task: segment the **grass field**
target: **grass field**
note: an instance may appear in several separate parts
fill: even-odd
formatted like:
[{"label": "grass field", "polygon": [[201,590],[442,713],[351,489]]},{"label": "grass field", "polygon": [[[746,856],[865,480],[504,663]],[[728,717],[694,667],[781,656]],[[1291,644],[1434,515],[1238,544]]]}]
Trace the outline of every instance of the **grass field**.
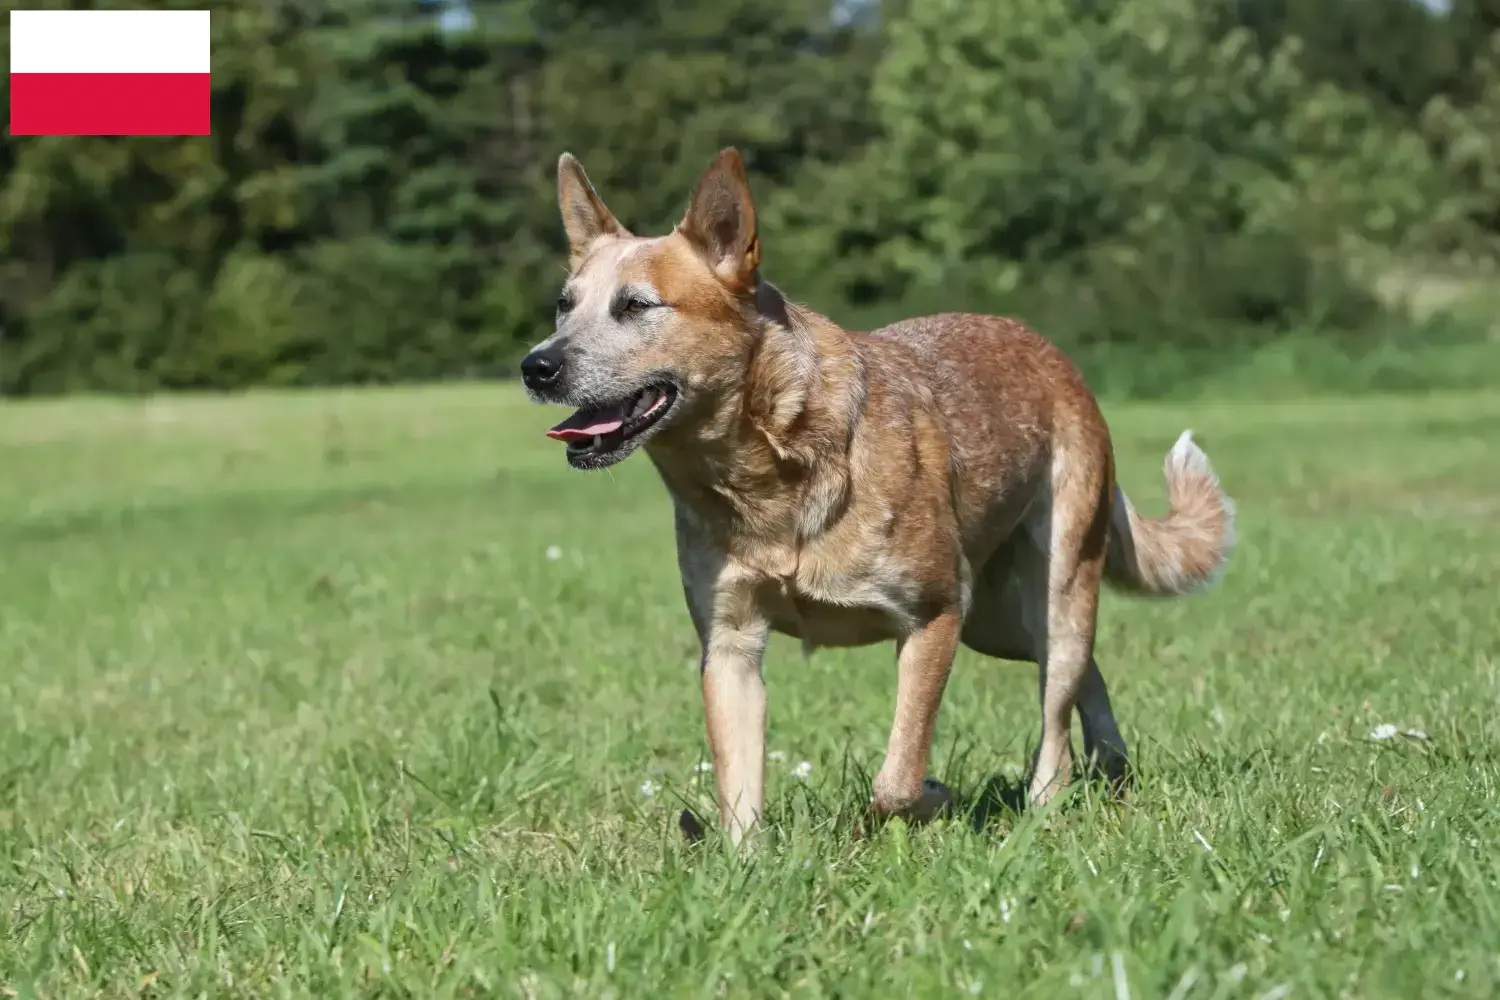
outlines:
[{"label": "grass field", "polygon": [[667,500],[644,458],[593,476],[572,472],[540,431],[558,417],[502,387],[28,404],[0,407],[0,996],[1028,997],[1494,997],[1500,977],[1500,395],[1262,405],[1110,408],[1124,483],[1143,507],[1161,500],[1160,458],[1184,425],[1196,429],[1241,509],[1241,544],[1220,590],[1170,605],[1107,599],[1099,651],[1141,778],[1128,804],[1111,804],[1084,785],[1043,816],[1004,809],[1038,731],[1034,670],[961,653],[940,723],[935,767],[972,815],[920,830],[893,824],[860,841],[851,832],[887,735],[895,683],[890,649],[821,653],[807,662],[787,639],[769,653],[772,833],[760,854],[740,861],[713,841],[692,849],[677,834],[678,809],[710,802],[692,636],[677,583]]}]

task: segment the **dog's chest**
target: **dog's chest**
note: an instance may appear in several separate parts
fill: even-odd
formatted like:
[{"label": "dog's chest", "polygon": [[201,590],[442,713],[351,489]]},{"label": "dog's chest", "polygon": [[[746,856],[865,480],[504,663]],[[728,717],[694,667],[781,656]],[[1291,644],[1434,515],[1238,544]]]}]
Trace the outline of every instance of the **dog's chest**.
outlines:
[{"label": "dog's chest", "polygon": [[805,557],[798,560],[795,573],[768,582],[761,590],[761,602],[774,630],[801,640],[806,648],[859,646],[889,640],[902,634],[910,618],[916,591],[915,583],[892,561],[878,555],[855,566],[835,566],[828,561]]}]

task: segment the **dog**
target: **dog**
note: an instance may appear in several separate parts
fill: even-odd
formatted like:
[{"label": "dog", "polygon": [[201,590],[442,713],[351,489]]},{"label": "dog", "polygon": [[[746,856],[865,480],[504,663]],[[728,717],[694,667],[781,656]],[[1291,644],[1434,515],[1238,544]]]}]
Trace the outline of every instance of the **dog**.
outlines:
[{"label": "dog", "polygon": [[1125,780],[1128,753],[1093,649],[1101,583],[1140,595],[1177,597],[1217,581],[1234,545],[1234,507],[1189,430],[1177,440],[1164,461],[1170,512],[1154,520],[1137,512],[1116,483],[1110,431],[1079,370],[1050,342],[1015,319],[952,312],[908,319],[871,332],[855,332],[792,301],[760,276],[761,247],[747,174],[738,150],[726,148],[701,175],[682,220],[664,237],[634,236],[606,208],[576,157],[564,152],[558,162],[558,195],[571,269],[557,301],[555,331],[520,362],[529,399],[576,409],[546,434],[563,442],[573,469],[602,470],[644,448],[672,500],[678,561],[689,616],[701,646],[700,679],[722,825],[736,846],[758,827],[763,809],[766,701],[761,658],[772,631],[800,639],[806,651],[895,641],[898,671],[893,725],[869,806],[877,817],[932,818],[951,804],[949,791],[927,773],[935,720],[959,643],[992,657],[1038,664],[1042,727],[1027,786],[1028,802],[1044,806],[1072,777],[1071,719],[1079,711],[1086,761],[1113,782]]}]

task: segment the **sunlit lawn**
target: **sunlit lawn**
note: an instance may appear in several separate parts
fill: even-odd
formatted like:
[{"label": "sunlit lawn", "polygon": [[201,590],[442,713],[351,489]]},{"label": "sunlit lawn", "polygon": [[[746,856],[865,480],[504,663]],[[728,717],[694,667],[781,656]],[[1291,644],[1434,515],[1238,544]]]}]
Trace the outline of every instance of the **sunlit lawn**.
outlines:
[{"label": "sunlit lawn", "polygon": [[684,803],[712,814],[692,637],[675,569],[668,501],[643,457],[593,476],[570,471],[541,430],[559,417],[502,386],[395,391],[15,404],[0,407],[0,991],[20,996],[579,996],[1490,997],[1500,982],[1500,395],[1237,406],[1108,406],[1126,487],[1146,507],[1161,498],[1160,458],[1182,427],[1194,427],[1241,509],[1241,543],[1221,590],[1179,603],[1107,601],[1099,651],[1141,778],[1128,805],[1112,805],[1084,786],[1048,818],[1006,811],[995,800],[1019,778],[1038,725],[1034,670],[962,654],[939,723],[938,770],[976,815],[922,830],[893,825],[859,841],[851,828],[886,739],[895,685],[891,649],[802,654],[778,639],[770,656],[773,835],[758,855],[739,863],[715,841],[690,849],[675,824]]}]

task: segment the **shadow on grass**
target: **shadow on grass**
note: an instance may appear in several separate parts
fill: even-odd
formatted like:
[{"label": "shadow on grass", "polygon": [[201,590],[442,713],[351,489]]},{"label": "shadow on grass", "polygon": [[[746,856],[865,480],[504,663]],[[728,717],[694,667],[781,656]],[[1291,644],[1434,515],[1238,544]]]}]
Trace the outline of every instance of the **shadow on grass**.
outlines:
[{"label": "shadow on grass", "polygon": [[[1013,826],[1026,808],[1027,789],[1025,780],[997,775],[988,775],[974,791],[954,792],[945,815],[965,821],[974,832],[982,834]],[[836,802],[823,801],[817,811],[834,835],[858,840],[866,838],[887,821],[873,814],[868,807],[868,796],[842,794]],[[715,820],[699,815],[690,807],[681,809],[677,825],[687,843],[700,844],[709,834],[709,825]],[[766,828],[777,829],[794,822],[794,810],[790,802],[769,803],[763,821]]]},{"label": "shadow on grass", "polygon": [[[863,840],[889,820],[875,815],[870,808],[872,777],[848,746],[842,756],[840,773],[829,790],[820,793],[802,784],[767,802],[761,826],[782,831],[801,822],[810,822],[834,838]],[[1029,803],[1029,774],[984,773],[975,780],[965,780],[964,775],[974,773],[967,750],[959,750],[940,770],[955,776],[954,786],[948,786],[951,800],[940,816],[967,824],[975,834],[1008,833],[1032,808]],[[1116,803],[1127,801],[1139,778],[1136,769],[1127,762],[1123,776],[1112,780],[1089,761],[1075,759],[1073,775],[1058,804],[1066,813],[1100,799]],[[718,825],[717,816],[704,816],[683,798],[677,825],[684,839],[691,844],[702,843]],[[1028,746],[1026,756],[1034,755]]]},{"label": "shadow on grass", "polygon": [[969,824],[976,833],[984,833],[1000,825],[1013,826],[1027,807],[1027,784],[1024,777],[1009,777],[998,774],[990,774],[972,791],[954,793],[952,808],[956,816],[967,817]]}]

